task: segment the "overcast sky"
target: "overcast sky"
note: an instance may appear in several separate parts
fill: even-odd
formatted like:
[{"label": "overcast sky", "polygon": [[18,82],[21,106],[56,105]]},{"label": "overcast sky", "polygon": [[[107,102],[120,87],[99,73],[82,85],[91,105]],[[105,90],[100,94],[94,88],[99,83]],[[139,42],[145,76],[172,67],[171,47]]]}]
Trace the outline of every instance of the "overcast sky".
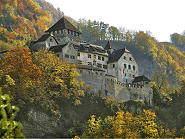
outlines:
[{"label": "overcast sky", "polygon": [[150,31],[155,38],[160,41],[170,41],[170,34],[175,33],[182,33],[185,29],[185,0],[45,0],[54,5],[55,8],[60,8],[64,14],[73,18],[76,20],[82,18],[99,21],[102,21],[110,25],[118,27],[124,27],[130,30],[135,30]]}]

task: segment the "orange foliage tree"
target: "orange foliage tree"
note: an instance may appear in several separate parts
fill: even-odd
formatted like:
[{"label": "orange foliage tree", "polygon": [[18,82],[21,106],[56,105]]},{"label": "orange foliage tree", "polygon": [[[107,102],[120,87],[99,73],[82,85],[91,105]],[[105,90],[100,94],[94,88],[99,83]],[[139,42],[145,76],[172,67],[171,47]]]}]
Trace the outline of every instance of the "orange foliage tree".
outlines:
[{"label": "orange foliage tree", "polygon": [[43,73],[42,72],[37,66],[35,63],[34,65],[32,61],[31,52],[30,53],[29,49],[25,49],[17,47],[17,48],[7,52],[0,60],[0,65],[3,75],[10,75],[10,77],[14,80],[16,84],[22,88],[25,88],[35,83],[39,83],[40,81],[40,77],[41,77]]}]

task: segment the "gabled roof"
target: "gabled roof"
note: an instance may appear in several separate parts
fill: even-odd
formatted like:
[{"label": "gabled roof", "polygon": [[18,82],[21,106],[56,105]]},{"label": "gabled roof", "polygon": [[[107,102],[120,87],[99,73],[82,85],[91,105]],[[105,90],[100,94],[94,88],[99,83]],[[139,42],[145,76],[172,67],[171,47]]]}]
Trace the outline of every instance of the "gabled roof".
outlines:
[{"label": "gabled roof", "polygon": [[114,49],[114,46],[112,45],[110,41],[108,41],[104,49],[106,50],[113,49]]},{"label": "gabled roof", "polygon": [[150,81],[146,76],[142,75],[143,76],[139,76],[135,77],[133,82],[131,83],[138,83],[136,82],[146,81],[150,82]]},{"label": "gabled roof", "polygon": [[124,49],[121,49],[113,51],[114,52],[110,55],[109,56],[108,63],[110,63],[117,62],[125,52],[130,53],[126,48],[122,48]]},{"label": "gabled roof", "polygon": [[56,52],[62,52],[62,49],[68,44],[65,44],[61,45],[53,46],[48,50],[53,52],[55,53]]},{"label": "gabled roof", "polygon": [[56,42],[57,43],[58,43],[54,36],[52,36],[49,34],[45,34],[43,35],[37,40],[32,42],[32,44],[39,43],[37,42],[42,42],[46,41],[49,37],[53,37]]},{"label": "gabled roof", "polygon": [[58,30],[69,29],[70,30],[78,33],[81,34],[81,33],[75,26],[70,23],[71,22],[67,20],[69,19],[67,19],[63,16],[60,20],[47,30],[46,32],[49,32]]}]

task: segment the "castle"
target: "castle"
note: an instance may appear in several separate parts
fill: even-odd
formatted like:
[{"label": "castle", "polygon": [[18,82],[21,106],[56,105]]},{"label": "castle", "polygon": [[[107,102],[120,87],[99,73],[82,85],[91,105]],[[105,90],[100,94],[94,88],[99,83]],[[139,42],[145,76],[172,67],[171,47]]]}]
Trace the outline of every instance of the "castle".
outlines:
[{"label": "castle", "polygon": [[150,80],[143,75],[138,77],[138,65],[135,59],[131,53],[126,48],[115,50],[113,46],[109,40],[105,47],[100,46],[91,44],[81,41],[80,36],[81,32],[65,17],[62,17],[59,21],[46,31],[47,32],[36,41],[32,42],[30,49],[32,50],[47,49],[54,52],[62,61],[65,61],[76,65],[77,69],[80,74],[79,80],[84,81],[86,86],[90,88],[91,92],[96,93],[101,92],[101,96],[110,96],[115,99],[119,102],[125,102],[131,100],[142,100],[146,102],[151,105],[153,96],[150,87]]}]

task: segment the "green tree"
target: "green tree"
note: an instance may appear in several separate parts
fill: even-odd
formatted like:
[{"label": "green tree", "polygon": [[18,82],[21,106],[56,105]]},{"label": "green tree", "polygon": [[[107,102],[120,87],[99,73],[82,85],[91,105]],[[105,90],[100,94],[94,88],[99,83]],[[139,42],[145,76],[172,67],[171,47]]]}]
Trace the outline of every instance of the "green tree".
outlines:
[{"label": "green tree", "polygon": [[3,95],[2,96],[1,90],[0,88],[0,137],[3,138],[24,138],[24,136],[22,132],[22,124],[18,122],[14,121],[16,114],[17,113],[19,109],[17,107],[13,106],[11,106],[10,99],[10,98],[7,94]]}]

